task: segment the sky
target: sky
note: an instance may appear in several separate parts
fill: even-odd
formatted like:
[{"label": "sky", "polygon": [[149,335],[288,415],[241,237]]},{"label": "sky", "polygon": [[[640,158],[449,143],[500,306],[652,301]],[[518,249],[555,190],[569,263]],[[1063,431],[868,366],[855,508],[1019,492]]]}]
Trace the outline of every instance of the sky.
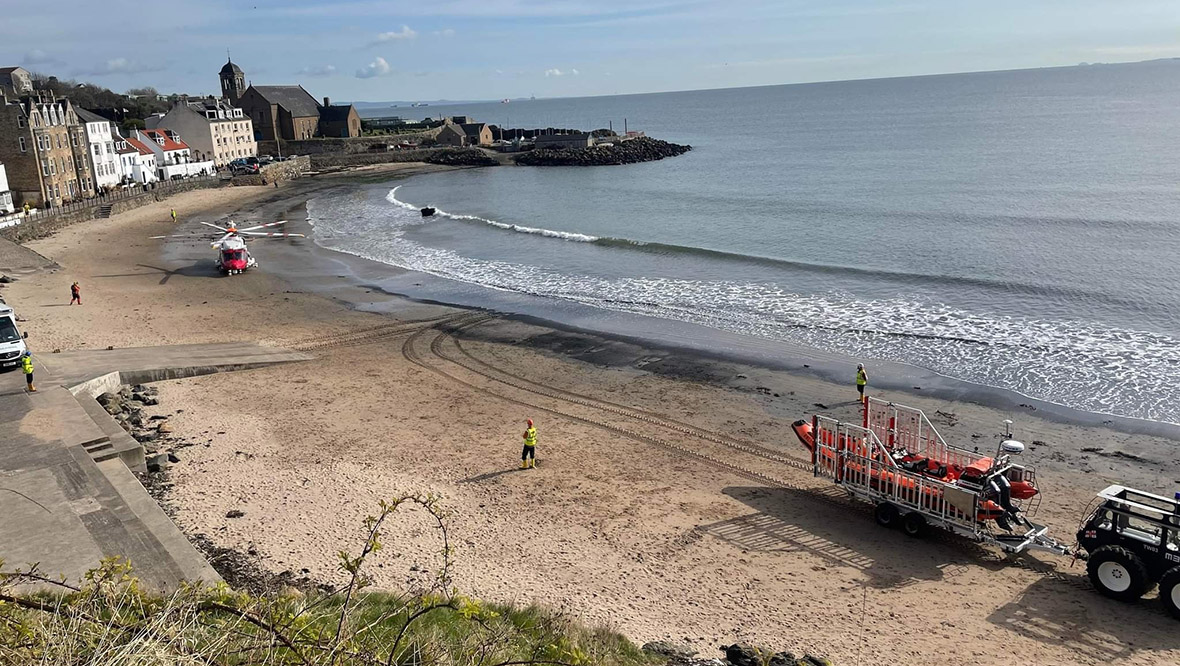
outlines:
[{"label": "sky", "polygon": [[229,54],[256,84],[301,84],[314,95],[344,101],[478,100],[636,93],[1066,65],[1082,62],[1120,62],[1180,56],[1180,3],[1175,0],[896,0],[759,1],[749,0],[277,0],[103,0],[61,0],[45,5],[33,2],[7,3],[0,17],[0,64],[96,83],[120,92],[147,84],[167,93],[205,94],[219,92],[217,73]]}]

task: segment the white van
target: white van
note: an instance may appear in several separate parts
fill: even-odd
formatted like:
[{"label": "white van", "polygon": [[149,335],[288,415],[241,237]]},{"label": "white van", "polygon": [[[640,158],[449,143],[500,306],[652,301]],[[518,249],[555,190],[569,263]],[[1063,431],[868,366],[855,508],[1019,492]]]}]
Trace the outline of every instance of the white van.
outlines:
[{"label": "white van", "polygon": [[0,304],[0,370],[17,367],[21,363],[21,358],[27,348],[24,339],[27,335],[22,336],[16,327],[16,317],[12,308],[6,305]]}]

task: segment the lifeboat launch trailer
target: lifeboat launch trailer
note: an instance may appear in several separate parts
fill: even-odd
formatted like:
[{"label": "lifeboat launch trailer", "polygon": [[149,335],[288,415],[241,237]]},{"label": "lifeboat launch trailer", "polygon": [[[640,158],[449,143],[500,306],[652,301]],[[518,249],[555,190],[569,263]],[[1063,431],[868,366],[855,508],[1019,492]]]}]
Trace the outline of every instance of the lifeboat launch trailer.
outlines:
[{"label": "lifeboat launch trailer", "polygon": [[1023,445],[1008,438],[1001,442],[993,456],[948,445],[921,410],[870,398],[865,403],[863,424],[854,424],[819,415],[795,424],[796,433],[811,452],[814,475],[832,480],[854,498],[874,505],[876,520],[885,527],[899,525],[910,536],[918,536],[928,527],[940,528],[969,539],[995,546],[1008,553],[1041,550],[1072,556],[1072,549],[1047,536],[1047,527],[1033,523],[1026,517],[1025,506],[1034,507],[1039,500],[1033,468],[1013,463],[1010,457],[1023,451]]}]

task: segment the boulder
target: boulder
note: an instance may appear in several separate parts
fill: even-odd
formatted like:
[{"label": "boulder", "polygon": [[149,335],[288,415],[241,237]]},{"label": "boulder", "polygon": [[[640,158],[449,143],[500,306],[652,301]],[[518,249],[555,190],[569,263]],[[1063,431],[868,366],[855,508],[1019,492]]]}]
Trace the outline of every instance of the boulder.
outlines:
[{"label": "boulder", "polygon": [[236,509],[235,510],[231,510],[225,514],[225,518],[239,518],[245,515],[244,511]]},{"label": "boulder", "polygon": [[113,416],[124,414],[124,406],[122,402],[109,402],[102,405],[105,411]]},{"label": "boulder", "polygon": [[768,662],[770,666],[797,666],[798,660],[792,652],[779,652],[772,655]]},{"label": "boulder", "polygon": [[722,646],[721,649],[725,654],[726,661],[733,666],[762,666],[761,652],[756,648],[747,644],[736,644],[728,646]]},{"label": "boulder", "polygon": [[168,452],[167,457],[169,462],[174,464],[180,462],[180,458],[172,452]]},{"label": "boulder", "polygon": [[132,437],[137,441],[141,443],[150,442],[156,440],[159,436],[157,432],[152,430],[143,430],[132,433]]},{"label": "boulder", "polygon": [[804,657],[801,663],[810,666],[833,666],[833,663],[829,659],[812,655],[808,653]]},{"label": "boulder", "polygon": [[167,454],[158,454],[150,457],[146,460],[146,465],[149,472],[154,473],[166,470],[170,465]]},{"label": "boulder", "polygon": [[654,641],[646,643],[642,647],[643,651],[672,659],[685,660],[690,659],[697,654],[697,651],[686,645],[674,643],[667,641]]},{"label": "boulder", "polygon": [[158,422],[156,429],[158,433],[163,434],[169,434],[173,432],[172,428],[170,424],[167,420],[162,420]]}]

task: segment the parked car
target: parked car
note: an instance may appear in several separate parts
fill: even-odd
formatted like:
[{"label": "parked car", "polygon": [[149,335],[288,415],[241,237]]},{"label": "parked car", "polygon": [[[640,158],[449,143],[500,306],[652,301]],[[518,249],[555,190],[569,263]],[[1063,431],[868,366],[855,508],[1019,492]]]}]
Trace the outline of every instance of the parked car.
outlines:
[{"label": "parked car", "polygon": [[275,158],[269,155],[263,155],[256,158],[259,164],[266,165],[276,161]]},{"label": "parked car", "polygon": [[244,162],[236,165],[231,166],[231,170],[234,175],[242,175],[259,173],[260,169],[260,165],[256,163],[251,164],[251,163]]}]

